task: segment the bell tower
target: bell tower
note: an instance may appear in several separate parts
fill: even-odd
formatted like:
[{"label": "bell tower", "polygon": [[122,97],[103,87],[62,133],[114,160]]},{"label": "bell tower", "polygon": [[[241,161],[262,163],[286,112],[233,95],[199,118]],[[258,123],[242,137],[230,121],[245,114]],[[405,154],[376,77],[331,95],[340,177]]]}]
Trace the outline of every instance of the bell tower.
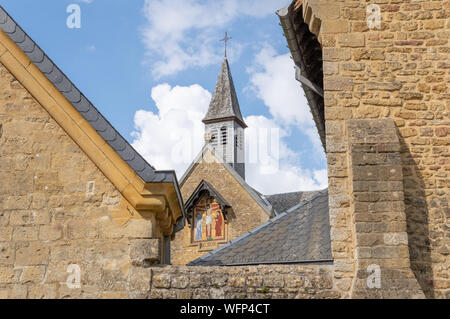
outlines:
[{"label": "bell tower", "polygon": [[[227,57],[225,53],[215,89],[210,103],[208,111],[203,121],[205,125],[205,142],[213,147],[217,155],[221,156],[225,162],[232,166],[241,177],[245,180],[245,149],[244,130],[247,126],[243,120],[228,62]],[[226,34],[225,41],[229,39]]]}]

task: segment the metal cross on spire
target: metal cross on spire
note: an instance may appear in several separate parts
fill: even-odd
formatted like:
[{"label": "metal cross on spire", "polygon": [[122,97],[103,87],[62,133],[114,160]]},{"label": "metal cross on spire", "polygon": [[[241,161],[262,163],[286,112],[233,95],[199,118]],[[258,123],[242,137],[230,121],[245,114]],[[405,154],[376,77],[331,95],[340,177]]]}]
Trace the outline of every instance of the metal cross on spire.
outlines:
[{"label": "metal cross on spire", "polygon": [[229,37],[227,32],[225,32],[225,37],[219,41],[223,41],[225,44],[225,57],[227,57],[227,42],[233,38],[231,37]]}]

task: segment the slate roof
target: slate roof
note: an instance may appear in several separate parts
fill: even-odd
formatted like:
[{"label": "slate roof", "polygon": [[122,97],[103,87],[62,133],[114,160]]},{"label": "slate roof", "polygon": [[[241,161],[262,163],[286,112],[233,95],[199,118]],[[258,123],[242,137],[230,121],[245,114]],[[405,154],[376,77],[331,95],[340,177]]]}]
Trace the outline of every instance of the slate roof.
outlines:
[{"label": "slate roof", "polygon": [[1,5],[0,8],[0,27],[7,35],[28,57],[47,78],[67,99],[117,153],[145,182],[165,182],[174,183],[180,203],[183,203],[180,193],[175,171],[158,171],[145,160],[115,129],[95,107],[51,60],[36,43],[32,40],[4,9]]},{"label": "slate roof", "polygon": [[320,191],[311,191],[309,192],[294,192],[278,194],[270,195],[264,195],[264,196],[277,212],[277,213],[281,213],[298,204],[310,198]]},{"label": "slate roof", "polygon": [[227,58],[226,56],[225,56],[222,64],[216,85],[209,107],[208,111],[203,121],[205,124],[226,119],[228,118],[237,120],[245,129],[247,126],[244,121],[242,116],[231,73]]},{"label": "slate roof", "polygon": [[224,266],[241,265],[264,264],[303,263],[332,263],[328,202],[328,190],[319,192],[308,200],[297,205],[244,235],[209,253],[191,262],[187,266]]}]

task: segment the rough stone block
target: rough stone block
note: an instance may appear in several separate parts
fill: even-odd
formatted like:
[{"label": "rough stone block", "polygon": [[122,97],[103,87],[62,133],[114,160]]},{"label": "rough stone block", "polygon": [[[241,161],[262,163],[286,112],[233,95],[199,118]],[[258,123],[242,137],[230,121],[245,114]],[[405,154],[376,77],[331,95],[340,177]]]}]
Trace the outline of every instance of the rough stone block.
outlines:
[{"label": "rough stone block", "polygon": [[383,234],[375,233],[357,233],[356,236],[356,245],[359,247],[373,247],[375,246],[384,244],[384,238]]},{"label": "rough stone block", "polygon": [[16,251],[16,259],[15,263],[17,266],[38,265],[44,265],[48,264],[49,258],[49,248],[44,244],[40,242],[29,242],[31,243],[26,243],[18,247]]},{"label": "rough stone block", "polygon": [[1,211],[0,212],[0,226],[7,226],[9,224],[9,220],[10,214],[9,212]]},{"label": "rough stone block", "polygon": [[334,261],[334,266],[335,266],[334,270],[337,272],[353,272],[354,270],[354,264],[352,260],[346,260],[338,259]]},{"label": "rough stone block", "polygon": [[39,225],[46,224],[50,222],[50,213],[47,211],[31,211],[25,210],[27,211],[15,211],[11,213],[10,218],[10,224],[13,226],[24,226]]},{"label": "rough stone block", "polygon": [[16,227],[14,228],[13,237],[13,241],[33,241],[38,239],[38,229],[34,227]]},{"label": "rough stone block", "polygon": [[11,267],[0,267],[0,284],[4,284],[13,283],[14,281],[15,274],[13,268]]},{"label": "rough stone block", "polygon": [[323,51],[323,61],[335,62],[338,61],[345,61],[350,60],[351,56],[350,50],[349,49],[339,48],[324,48]]},{"label": "rough stone block", "polygon": [[348,34],[342,34],[338,36],[338,42],[341,46],[342,47],[363,47],[365,44],[365,38],[364,33],[352,33]]},{"label": "rough stone block", "polygon": [[119,226],[115,224],[108,218],[105,218],[100,221],[100,232],[102,237],[109,238],[153,238],[153,230],[154,226],[151,220],[141,219],[129,219],[124,226]]},{"label": "rough stone block", "polygon": [[220,288],[211,288],[209,292],[210,294],[210,298],[213,299],[224,299],[225,297],[225,293],[224,289]]},{"label": "rough stone block", "polygon": [[349,78],[338,77],[334,78],[332,78],[328,77],[324,79],[324,90],[333,91],[349,91],[353,90],[353,79]]},{"label": "rough stone block", "polygon": [[56,225],[51,225],[41,226],[39,230],[39,239],[45,241],[52,241],[61,239],[62,237],[63,226],[60,224],[54,224]]},{"label": "rough stone block", "polygon": [[247,285],[250,287],[261,287],[263,283],[263,278],[260,276],[249,276],[247,279]]},{"label": "rough stone block", "polygon": [[131,267],[130,274],[129,289],[134,292],[139,291],[137,292],[145,293],[149,292],[151,287],[150,285],[151,281],[151,270],[147,268],[137,267]]},{"label": "rough stone block", "polygon": [[136,239],[131,241],[130,248],[130,258],[132,262],[143,263],[148,263],[152,264],[160,261],[160,250],[161,252],[160,243],[160,239]]},{"label": "rough stone block", "polygon": [[5,265],[10,265],[14,264],[14,258],[15,254],[14,247],[14,243],[6,242],[2,242],[4,243],[0,243],[0,266]]},{"label": "rough stone block", "polygon": [[170,288],[171,278],[168,274],[156,274],[158,275],[154,275],[152,281],[152,288]]},{"label": "rough stone block", "polygon": [[41,283],[44,278],[45,273],[46,271],[46,267],[44,266],[29,266],[23,268],[22,274],[19,280],[23,283],[34,283],[36,284]]},{"label": "rough stone block", "polygon": [[295,275],[287,275],[286,277],[285,275],[284,282],[286,283],[286,287],[291,288],[299,288],[304,286],[305,284],[303,277]]},{"label": "rough stone block", "polygon": [[338,74],[339,72],[339,64],[335,62],[324,62],[323,65],[323,72],[325,75],[329,75]]},{"label": "rough stone block", "polygon": [[341,65],[343,70],[348,71],[362,71],[365,69],[366,65],[367,64],[362,63],[358,63],[350,62],[348,63],[344,63]]},{"label": "rough stone block", "polygon": [[0,242],[3,242],[10,241],[12,237],[13,229],[12,227],[0,227]]},{"label": "rough stone block", "polygon": [[67,238],[71,240],[84,239],[93,239],[98,235],[97,229],[95,225],[91,220],[86,219],[72,219],[67,223],[66,228],[66,234]]},{"label": "rough stone block", "polygon": [[283,288],[285,285],[284,278],[281,276],[269,275],[271,276],[268,276],[264,277],[264,285],[270,288]]},{"label": "rough stone block", "polygon": [[185,289],[189,284],[189,280],[187,277],[183,276],[174,276],[173,278],[172,276],[171,287],[174,288],[181,289]]},{"label": "rough stone block", "polygon": [[393,246],[404,245],[408,245],[408,237],[406,232],[403,232],[399,233],[385,233],[384,236],[384,242],[386,245]]},{"label": "rough stone block", "polygon": [[349,28],[349,23],[347,20],[343,19],[338,19],[340,20],[325,20],[323,23],[322,28],[322,32],[325,33],[344,33],[348,32]]},{"label": "rough stone block", "polygon": [[246,278],[244,277],[231,277],[228,282],[231,287],[237,288],[241,288],[245,287],[246,282]]}]

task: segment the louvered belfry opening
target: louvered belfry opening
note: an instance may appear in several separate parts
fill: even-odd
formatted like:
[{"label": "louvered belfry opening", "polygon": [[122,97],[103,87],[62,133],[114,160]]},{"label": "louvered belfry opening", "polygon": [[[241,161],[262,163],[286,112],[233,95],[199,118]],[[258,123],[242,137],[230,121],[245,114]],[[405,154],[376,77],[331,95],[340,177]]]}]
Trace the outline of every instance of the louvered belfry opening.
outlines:
[{"label": "louvered belfry opening", "polygon": [[227,145],[227,127],[222,127],[220,131],[221,131],[221,145]]}]

